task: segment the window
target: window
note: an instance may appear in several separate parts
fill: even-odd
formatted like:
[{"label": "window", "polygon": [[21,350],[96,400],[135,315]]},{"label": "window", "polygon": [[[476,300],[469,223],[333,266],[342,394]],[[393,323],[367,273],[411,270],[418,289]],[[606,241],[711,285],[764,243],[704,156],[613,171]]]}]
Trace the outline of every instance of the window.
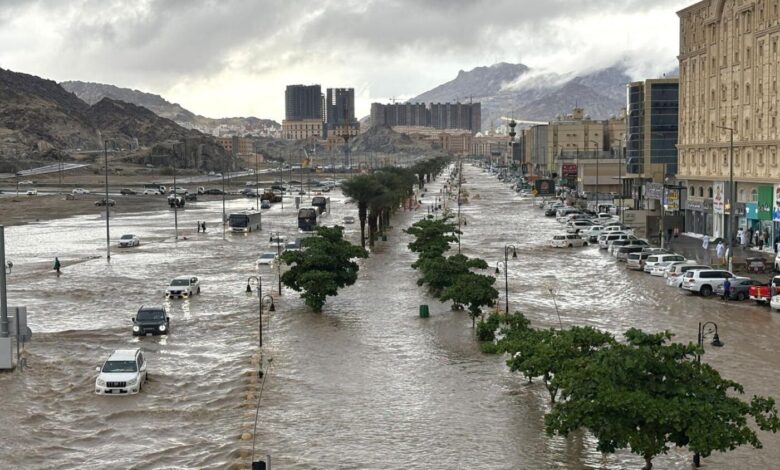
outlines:
[{"label": "window", "polygon": [[695,196],[695,187],[692,186],[688,189],[690,189],[690,196]]},{"label": "window", "polygon": [[745,190],[740,188],[738,198],[738,202],[745,202]]},{"label": "window", "polygon": [[704,195],[704,190],[702,186],[700,186],[699,189],[699,197],[703,197]]},{"label": "window", "polygon": [[754,188],[751,192],[751,202],[757,202],[757,190],[755,189]]},{"label": "window", "polygon": [[713,189],[710,185],[710,187],[708,187],[708,198],[712,198],[713,196]]}]

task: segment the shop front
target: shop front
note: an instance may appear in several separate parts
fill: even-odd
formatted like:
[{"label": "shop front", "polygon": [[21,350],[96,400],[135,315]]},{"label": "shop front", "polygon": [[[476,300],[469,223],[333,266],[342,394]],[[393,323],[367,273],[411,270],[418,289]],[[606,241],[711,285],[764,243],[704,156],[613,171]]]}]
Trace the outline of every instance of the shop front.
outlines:
[{"label": "shop front", "polygon": [[758,187],[757,215],[759,223],[757,229],[766,236],[767,240],[774,240],[775,234],[773,219],[774,214],[775,202],[774,196],[775,190],[774,186],[770,185],[763,185]]},{"label": "shop front", "polygon": [[740,219],[739,226],[754,232],[760,227],[760,222],[758,218],[758,202],[746,202],[745,205],[745,215],[744,219]]},{"label": "shop front", "polygon": [[698,198],[690,196],[689,195],[684,205],[685,209],[685,231],[690,233],[699,234],[712,234],[713,228],[713,214],[712,216],[713,203],[712,199]]}]

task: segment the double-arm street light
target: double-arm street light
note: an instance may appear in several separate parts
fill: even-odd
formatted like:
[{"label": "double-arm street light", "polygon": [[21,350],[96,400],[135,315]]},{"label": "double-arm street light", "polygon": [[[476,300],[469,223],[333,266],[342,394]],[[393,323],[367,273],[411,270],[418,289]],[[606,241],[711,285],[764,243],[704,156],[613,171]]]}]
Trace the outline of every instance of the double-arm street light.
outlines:
[{"label": "double-arm street light", "polygon": [[259,347],[262,347],[263,339],[263,332],[262,311],[264,302],[269,304],[269,312],[275,312],[275,307],[272,295],[262,295],[262,281],[260,276],[250,276],[247,280],[246,291],[247,295],[252,295],[252,284],[255,284],[257,288],[259,305],[258,303],[259,323]]},{"label": "double-arm street light", "polygon": [[735,129],[730,127],[722,126],[715,126],[722,130],[726,130],[730,132],[729,159],[729,202],[730,206],[729,211],[729,215],[727,221],[727,235],[726,237],[728,245],[728,267],[729,271],[733,271],[733,221],[736,210],[735,194],[733,168],[733,159],[734,137]]},{"label": "double-arm street light", "polygon": [[[703,323],[699,322],[698,327],[697,343],[700,349],[703,349],[705,339],[710,335],[712,336],[711,346],[720,347],[724,346],[719,337],[717,324],[714,322],[707,322]],[[696,452],[693,457],[693,465],[698,468],[700,465],[700,454]],[[697,362],[701,364],[701,354],[697,352]]]},{"label": "double-arm street light", "polygon": [[501,261],[497,262],[496,270],[496,274],[500,274],[500,269],[501,265],[503,265],[505,281],[505,312],[508,317],[509,313],[508,286],[508,261],[510,250],[512,254],[512,259],[517,259],[516,247],[513,245],[504,245],[504,260],[502,263]]}]

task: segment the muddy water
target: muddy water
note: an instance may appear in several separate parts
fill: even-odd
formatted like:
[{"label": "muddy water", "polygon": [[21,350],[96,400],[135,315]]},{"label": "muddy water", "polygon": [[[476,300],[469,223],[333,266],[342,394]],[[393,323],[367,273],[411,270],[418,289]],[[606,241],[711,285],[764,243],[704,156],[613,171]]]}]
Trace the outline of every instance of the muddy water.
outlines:
[{"label": "muddy water", "polygon": [[[264,212],[264,232],[225,238],[216,229],[221,216],[221,203],[195,203],[180,213],[180,227],[187,240],[173,241],[173,214],[167,210],[112,218],[112,236],[134,232],[143,240],[139,248],[113,251],[110,265],[105,259],[105,221],[94,215],[6,229],[9,257],[16,263],[9,287],[10,304],[27,304],[34,333],[26,372],[0,375],[4,412],[0,414],[0,460],[11,468],[79,468],[112,465],[130,468],[218,468],[246,466],[249,444],[239,440],[252,416],[244,401],[257,342],[257,299],[244,296],[246,277],[255,274],[254,258],[269,248],[267,232],[279,231],[295,237],[295,219],[290,204]],[[392,234],[362,263],[359,283],[330,299],[323,314],[311,314],[294,292],[285,291],[265,320],[265,357],[274,358],[262,397],[257,443],[259,453],[272,455],[277,468],[322,468],[637,468],[642,462],[630,454],[602,457],[587,434],[567,439],[549,439],[541,432],[547,393],[507,371],[502,358],[480,354],[473,340],[467,314],[451,312],[417,287],[402,229],[424,212],[398,214]],[[559,323],[547,287],[556,287],[563,325],[589,324],[618,333],[634,325],[650,330],[672,329],[682,341],[695,341],[697,321],[716,320],[726,346],[705,356],[728,377],[746,384],[746,393],[773,394],[778,370],[776,338],[780,327],[769,310],[689,297],[642,273],[627,273],[596,248],[556,251],[543,247],[558,225],[478,168],[465,167],[472,202],[462,207],[468,222],[462,242],[463,252],[496,263],[506,242],[518,245],[518,259],[509,263],[510,303],[540,325],[551,326]],[[93,395],[94,369],[114,348],[139,346],[146,350],[151,380],[141,395],[131,397],[97,397]],[[163,287],[172,276],[191,272],[202,278],[202,294],[190,300],[165,302],[173,319],[171,337],[131,339],[130,318],[141,304],[163,303]],[[766,450],[742,450],[705,459],[710,468],[770,467],[779,456],[777,436],[763,436]],[[332,192],[332,212],[324,221],[333,224],[356,209]],[[688,468],[689,453],[674,451],[658,460],[658,468]],[[58,279],[49,272],[54,255],[64,261],[64,275]],[[264,294],[273,292],[274,270],[263,268]],[[431,319],[416,318],[420,303],[431,304]],[[207,220],[208,233],[195,234],[195,220]],[[424,202],[431,203],[441,184],[433,183]],[[247,201],[230,201],[228,210],[245,208]],[[357,241],[358,225],[350,226],[348,236]]]}]

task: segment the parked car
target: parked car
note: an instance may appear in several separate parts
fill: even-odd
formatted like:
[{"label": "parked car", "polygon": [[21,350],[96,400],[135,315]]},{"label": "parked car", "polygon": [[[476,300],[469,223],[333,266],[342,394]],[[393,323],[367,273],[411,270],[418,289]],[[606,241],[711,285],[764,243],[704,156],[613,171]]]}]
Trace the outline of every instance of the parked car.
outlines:
[{"label": "parked car", "polygon": [[220,189],[216,188],[208,188],[210,189],[205,189],[202,194],[209,195],[221,195],[225,193]]},{"label": "parked car", "polygon": [[780,310],[780,296],[778,295],[777,295],[771,298],[770,305],[771,309],[776,310]]},{"label": "parked car", "polygon": [[567,233],[577,233],[577,234],[595,225],[592,221],[588,220],[584,220],[578,219],[579,220],[574,220],[567,223],[566,230]]},{"label": "parked car", "polygon": [[573,234],[562,234],[556,235],[550,240],[550,247],[579,247],[586,246],[587,242],[577,235]]},{"label": "parked car", "polygon": [[119,247],[132,247],[140,245],[140,239],[136,235],[130,234],[125,234],[120,237],[119,242]]},{"label": "parked car", "polygon": [[620,246],[615,249],[615,257],[618,262],[627,262],[629,255],[633,253],[641,253],[644,246],[631,244],[624,246]]},{"label": "parked car", "polygon": [[694,262],[689,264],[685,263],[673,264],[667,272],[666,281],[667,286],[671,286],[681,288],[684,276],[685,273],[690,270],[712,269],[712,267],[707,265],[697,264]]},{"label": "parked car", "polygon": [[611,214],[605,213],[600,213],[593,216],[590,218],[595,221],[597,223],[605,223],[613,220],[613,216]]},{"label": "parked car", "polygon": [[761,284],[750,287],[749,292],[749,298],[760,304],[769,303],[772,297],[773,297],[771,291],[773,286],[776,293],[780,284],[780,276],[775,276],[767,284]]},{"label": "parked car", "polygon": [[[731,285],[730,290],[729,300],[734,300],[743,301],[749,298],[749,291],[750,287],[762,285],[761,282],[754,279],[746,278],[737,278],[730,280]],[[720,296],[723,296],[724,292],[724,286],[722,285],[716,288],[715,293]]]},{"label": "parked car", "polygon": [[147,377],[147,365],[143,353],[139,347],[134,349],[122,349],[113,351],[101,367],[96,368],[100,375],[96,378],[95,389],[95,394],[134,394],[140,392]]},{"label": "parked car", "polygon": [[116,200],[103,198],[99,200],[94,203],[95,206],[105,206],[107,205],[111,207],[115,206],[116,202]]},{"label": "parked car", "polygon": [[551,217],[556,216],[557,210],[565,206],[562,206],[564,205],[560,203],[556,203],[549,206],[544,209],[544,215],[548,217]]},{"label": "parked car", "polygon": [[672,261],[662,261],[655,264],[651,269],[649,273],[651,276],[658,277],[665,277],[669,269],[674,262]]},{"label": "parked car", "polygon": [[620,240],[612,241],[608,246],[608,252],[613,256],[617,257],[617,250],[622,247],[629,246],[635,246],[644,247],[648,246],[648,242],[644,241],[630,235],[624,240]]},{"label": "parked car", "polygon": [[37,189],[33,188],[26,191],[26,195],[29,196],[36,196],[37,194]]},{"label": "parked car", "polygon": [[355,218],[352,216],[345,216],[343,219],[343,223],[346,224],[354,224],[355,222]]},{"label": "parked car", "polygon": [[286,236],[276,235],[275,236],[271,236],[269,241],[272,247],[283,247],[286,241]]},{"label": "parked car", "polygon": [[608,223],[603,230],[604,233],[622,232],[627,234],[634,235],[633,229],[629,227],[619,224],[613,225]]},{"label": "parked car", "polygon": [[599,248],[605,250],[609,248],[609,243],[618,240],[628,240],[629,235],[622,232],[614,232],[610,233],[603,233],[599,236],[598,240]]},{"label": "parked car", "polygon": [[81,195],[88,194],[91,192],[90,191],[83,188],[76,188],[71,191],[71,194],[76,195]]},{"label": "parked car", "polygon": [[34,184],[34,182],[30,180],[22,180],[24,181],[19,181],[18,185],[30,185]]},{"label": "parked car", "polygon": [[603,226],[598,225],[594,225],[589,227],[584,230],[580,231],[580,236],[588,242],[591,243],[598,243],[598,237],[601,233],[603,229]]},{"label": "parked car", "polygon": [[199,283],[199,279],[195,276],[187,275],[189,276],[181,276],[174,278],[166,289],[165,294],[167,298],[190,298],[196,294],[200,294],[201,291]]},{"label": "parked car", "polygon": [[258,267],[264,265],[268,266],[273,264],[277,258],[277,252],[265,252],[261,254],[256,263]]},{"label": "parked car", "polygon": [[141,193],[144,195],[156,195],[160,194],[159,190],[151,189],[146,189]]},{"label": "parked car", "polygon": [[685,273],[682,284],[682,288],[691,292],[698,293],[705,297],[714,293],[718,286],[721,286],[727,278],[730,279],[737,277],[732,273],[725,270],[709,269],[711,270],[690,270]]},{"label": "parked car", "polygon": [[262,199],[260,205],[261,209],[270,209],[271,207],[271,203],[269,200],[265,199]]},{"label": "parked car", "polygon": [[124,188],[120,190],[120,194],[123,195],[134,195],[138,193],[134,190],[130,188]]},{"label": "parked car", "polygon": [[676,254],[656,254],[647,258],[644,267],[644,272],[650,273],[652,269],[657,263],[670,262],[686,261],[686,258],[684,256]]},{"label": "parked car", "polygon": [[164,306],[141,306],[135,317],[132,317],[133,327],[132,326],[133,336],[156,335],[166,335],[170,333],[170,319]]},{"label": "parked car", "polygon": [[641,251],[637,253],[629,253],[627,257],[627,266],[628,268],[642,271],[644,268],[644,264],[647,258],[652,255],[652,253]]}]

